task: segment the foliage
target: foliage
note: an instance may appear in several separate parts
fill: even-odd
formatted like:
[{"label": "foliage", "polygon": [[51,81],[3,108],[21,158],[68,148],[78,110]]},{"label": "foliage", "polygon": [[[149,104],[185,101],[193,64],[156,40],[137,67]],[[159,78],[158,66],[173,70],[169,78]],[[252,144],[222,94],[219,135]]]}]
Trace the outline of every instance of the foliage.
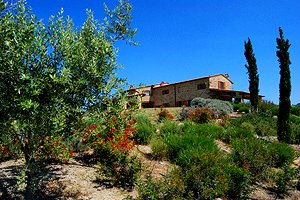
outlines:
[{"label": "foliage", "polygon": [[167,159],[168,157],[168,153],[167,146],[162,137],[157,136],[153,136],[150,142],[150,144],[152,152],[151,154],[153,158],[160,160]]},{"label": "foliage", "polygon": [[249,108],[245,106],[241,106],[239,110],[239,112],[245,113],[249,113]]},{"label": "foliage", "polygon": [[[119,40],[125,40],[131,43],[135,31],[130,29],[131,15],[131,5],[126,1],[120,1],[120,5],[112,11],[106,8],[108,17],[105,23],[100,24],[94,18],[92,12],[88,10],[86,20],[80,29],[75,28],[70,17],[64,18],[62,10],[56,17],[51,17],[45,26],[42,21],[37,21],[35,16],[29,10],[25,1],[20,1],[14,6],[1,8],[0,21],[0,67],[0,77],[1,81],[0,88],[0,122],[1,132],[0,145],[8,148],[6,144],[13,140],[17,141],[14,147],[10,147],[9,151],[15,150],[17,152],[21,150],[25,156],[27,184],[25,198],[31,199],[32,195],[30,187],[36,160],[44,143],[51,146],[56,139],[69,140],[80,125],[82,117],[86,110],[90,110],[99,106],[104,110],[106,102],[114,98],[114,91],[119,88],[122,81],[115,77],[115,70],[119,67],[116,61],[116,50],[113,45]],[[61,146],[57,150],[60,155]],[[66,148],[69,155],[71,149]]]},{"label": "foliage", "polygon": [[293,149],[287,144],[283,143],[274,143],[269,145],[269,149],[272,157],[272,165],[276,167],[282,167],[286,165],[288,165],[292,163],[295,157],[295,153]]},{"label": "foliage", "polygon": [[293,188],[293,182],[292,182],[296,175],[296,170],[288,166],[284,166],[283,169],[277,172],[275,177],[275,181],[276,193],[281,196],[287,195],[289,190]]},{"label": "foliage", "polygon": [[279,101],[278,126],[278,130],[277,132],[279,141],[283,141],[287,143],[291,143],[291,130],[290,126],[289,117],[291,106],[290,98],[291,90],[291,83],[290,70],[289,66],[291,63],[289,56],[289,52],[288,51],[290,46],[291,46],[288,39],[284,39],[283,32],[281,28],[281,27],[279,28],[280,38],[276,38],[277,45],[277,49],[276,54],[278,58],[278,60],[280,64],[280,75],[279,94],[280,92]]},{"label": "foliage", "polygon": [[228,144],[230,144],[237,139],[241,139],[252,138],[254,137],[254,128],[251,124],[244,122],[241,125],[241,127],[237,126],[233,126],[231,125],[225,126],[225,131],[222,132],[219,137],[221,140]]},{"label": "foliage", "polygon": [[134,198],[132,197],[128,197],[125,199],[131,200],[129,199],[142,200],[146,199],[151,200],[168,200],[183,199],[183,189],[173,184],[171,179],[167,178],[163,181],[156,180],[151,177],[152,176],[147,176],[146,180],[142,181],[141,181],[137,184],[138,192],[138,197]]},{"label": "foliage", "polygon": [[300,107],[294,106],[292,106],[290,112],[290,113],[299,117],[300,117]]},{"label": "foliage", "polygon": [[233,161],[237,164],[237,166],[241,167],[249,171],[254,179],[256,179],[260,178],[268,167],[271,166],[271,157],[270,152],[266,143],[257,139],[253,138],[248,138],[244,139],[238,139],[232,142],[233,151],[232,156]]},{"label": "foliage", "polygon": [[291,143],[294,144],[300,144],[300,125],[299,123],[295,124],[297,123],[292,123],[291,126],[291,133],[292,131],[291,138]]},{"label": "foliage", "polygon": [[165,120],[163,124],[161,126],[159,130],[160,131],[160,135],[163,137],[168,136],[166,135],[180,134],[182,131],[181,127],[179,126],[177,122],[172,121],[168,120]]},{"label": "foliage", "polygon": [[188,107],[182,107],[182,109],[180,113],[180,120],[182,121],[188,119],[189,115],[190,111],[191,113],[192,108]]},{"label": "foliage", "polygon": [[139,160],[134,156],[130,157],[129,158],[127,154],[118,154],[120,153],[105,151],[107,152],[101,152],[100,156],[100,161],[98,164],[98,168],[99,166],[97,180],[99,182],[104,182],[108,180],[114,185],[116,185],[125,188],[132,188],[137,180],[139,173],[141,170],[141,164]]},{"label": "foliage", "polygon": [[245,49],[244,54],[248,63],[245,66],[248,71],[249,79],[249,89],[250,93],[251,111],[254,112],[258,112],[258,105],[259,85],[259,77],[258,72],[255,55],[254,55],[252,46],[250,38],[249,37],[247,42],[244,42],[244,45]]},{"label": "foliage", "polygon": [[234,111],[238,111],[243,105],[244,104],[237,103],[233,103],[233,109]]},{"label": "foliage", "polygon": [[260,112],[258,113],[252,113],[245,115],[243,115],[240,119],[236,119],[231,121],[232,122],[234,126],[239,127],[244,123],[251,124],[251,130],[253,130],[252,128],[254,127],[255,132],[254,133],[260,136],[271,136],[276,135],[277,131],[276,130],[276,125],[277,119],[272,117],[273,116],[268,114],[270,113]]},{"label": "foliage", "polygon": [[233,112],[233,108],[230,102],[220,100],[216,99],[206,99],[198,97],[199,98],[194,98],[191,103],[191,106],[194,108],[206,108],[212,111],[217,117],[218,119],[218,116],[226,116]]},{"label": "foliage", "polygon": [[148,144],[149,140],[150,140],[152,135],[156,132],[156,128],[154,124],[152,124],[150,120],[147,116],[141,115],[137,116],[135,118],[137,122],[135,126],[136,129],[135,140],[137,143],[138,144]]},{"label": "foliage", "polygon": [[259,111],[262,112],[267,112],[273,108],[277,107],[279,106],[270,101],[266,100],[261,100],[263,101],[259,101]]},{"label": "foliage", "polygon": [[194,122],[200,124],[202,124],[207,123],[212,120],[213,116],[213,113],[209,110],[205,108],[196,108],[192,110],[189,114],[189,119]]},{"label": "foliage", "polygon": [[161,107],[159,112],[158,115],[158,121],[161,122],[164,120],[173,120],[174,118],[172,114],[167,110],[162,107]]},{"label": "foliage", "polygon": [[191,121],[185,121],[182,127],[184,134],[192,134],[208,137],[214,139],[220,138],[218,137],[223,134],[224,130],[224,128],[215,123],[198,124],[190,122]]}]

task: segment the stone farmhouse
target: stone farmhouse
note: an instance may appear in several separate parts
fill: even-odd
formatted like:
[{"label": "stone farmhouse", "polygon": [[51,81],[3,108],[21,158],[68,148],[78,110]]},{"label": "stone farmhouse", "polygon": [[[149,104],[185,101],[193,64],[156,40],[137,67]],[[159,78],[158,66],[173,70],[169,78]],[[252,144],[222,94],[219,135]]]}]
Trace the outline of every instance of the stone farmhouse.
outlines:
[{"label": "stone farmhouse", "polygon": [[[233,100],[237,101],[242,102],[246,99],[250,99],[250,93],[242,91],[233,90],[232,87],[233,82],[229,78],[229,74],[217,74],[208,76],[169,84],[166,82],[161,82],[160,84],[156,84],[135,88],[131,85],[129,90],[127,90],[129,97],[138,96],[140,101],[139,106],[140,108],[165,107],[173,107],[190,106],[191,101],[195,98],[198,97],[214,99],[218,99],[227,101],[231,101]],[[260,99],[264,96],[260,96],[259,95]]]}]

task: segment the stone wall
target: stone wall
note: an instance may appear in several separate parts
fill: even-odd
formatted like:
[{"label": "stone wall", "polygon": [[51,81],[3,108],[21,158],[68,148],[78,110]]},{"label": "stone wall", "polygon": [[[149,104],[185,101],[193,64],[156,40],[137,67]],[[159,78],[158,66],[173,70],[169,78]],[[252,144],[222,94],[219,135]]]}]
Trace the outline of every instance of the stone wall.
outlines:
[{"label": "stone wall", "polygon": [[216,75],[218,76],[213,76],[209,78],[209,87],[213,89],[219,89],[219,83],[220,81],[225,83],[225,89],[228,90],[232,90],[232,83],[226,78],[222,75]]},{"label": "stone wall", "polygon": [[[186,104],[193,99],[197,97],[209,98],[209,93],[208,89],[209,85],[208,80],[210,79],[206,78],[208,79],[202,79],[178,83],[156,88],[153,89],[152,94],[150,98],[150,101],[154,103],[154,107],[165,106],[165,107],[169,106],[172,107],[181,105]],[[201,89],[197,89],[199,84],[205,84],[205,88]]]}]

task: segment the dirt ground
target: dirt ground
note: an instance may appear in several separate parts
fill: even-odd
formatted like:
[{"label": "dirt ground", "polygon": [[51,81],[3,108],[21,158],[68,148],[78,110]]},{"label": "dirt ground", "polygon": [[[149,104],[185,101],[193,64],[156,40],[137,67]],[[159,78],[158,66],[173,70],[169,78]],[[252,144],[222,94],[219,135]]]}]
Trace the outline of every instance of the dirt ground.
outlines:
[{"label": "dirt ground", "polygon": [[[83,163],[80,159],[74,159],[70,164],[54,164],[46,166],[41,173],[41,177],[39,180],[39,186],[41,189],[37,194],[37,199],[56,199],[71,200],[75,199],[84,200],[121,200],[128,195],[136,196],[138,194],[134,189],[130,191],[115,187],[99,184],[96,180],[96,165]],[[20,186],[17,186],[18,177],[24,166],[24,161],[20,159],[16,161],[12,160],[0,163],[0,199],[23,199],[22,194],[24,187]],[[151,159],[151,148],[148,146],[138,145],[132,150],[131,155],[136,155],[142,161],[143,170],[142,174],[152,174],[154,178],[161,179],[168,171],[174,167],[168,161],[157,161]],[[273,189],[263,185],[256,185],[249,199],[254,200],[268,200],[279,199],[272,190]],[[287,200],[296,200],[300,199],[300,191],[291,191],[290,196],[283,198]],[[221,141],[216,141],[216,143],[223,152],[230,153],[231,148]],[[294,163],[295,167],[299,167],[300,163],[300,158],[297,158]]]}]

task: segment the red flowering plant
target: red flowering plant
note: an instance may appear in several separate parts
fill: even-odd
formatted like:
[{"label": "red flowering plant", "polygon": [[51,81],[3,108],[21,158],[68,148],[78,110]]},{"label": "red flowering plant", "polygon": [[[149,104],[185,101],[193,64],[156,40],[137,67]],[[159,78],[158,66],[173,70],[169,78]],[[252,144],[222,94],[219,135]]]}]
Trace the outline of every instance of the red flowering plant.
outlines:
[{"label": "red flowering plant", "polygon": [[207,123],[213,119],[213,114],[209,109],[205,108],[195,108],[189,112],[189,119],[194,122],[197,123],[201,124],[206,123]]},{"label": "red flowering plant", "polygon": [[164,120],[173,120],[174,118],[174,117],[169,111],[162,107],[161,107],[159,112],[158,115],[158,121],[161,122]]},{"label": "red flowering plant", "polygon": [[137,174],[141,168],[140,164],[135,157],[129,157],[129,150],[133,148],[135,144],[134,138],[135,134],[135,130],[134,126],[137,121],[133,119],[132,115],[136,107],[132,106],[126,109],[123,108],[130,102],[130,106],[135,104],[130,101],[134,101],[136,99],[128,99],[123,95],[121,95],[116,98],[106,100],[106,107],[99,112],[91,113],[85,117],[83,130],[80,131],[80,142],[93,149],[94,150],[94,154],[99,164],[99,176],[97,179],[107,178],[107,175],[111,181],[112,180],[114,184],[120,184],[120,186],[128,186],[129,182],[131,187],[136,179]]}]

